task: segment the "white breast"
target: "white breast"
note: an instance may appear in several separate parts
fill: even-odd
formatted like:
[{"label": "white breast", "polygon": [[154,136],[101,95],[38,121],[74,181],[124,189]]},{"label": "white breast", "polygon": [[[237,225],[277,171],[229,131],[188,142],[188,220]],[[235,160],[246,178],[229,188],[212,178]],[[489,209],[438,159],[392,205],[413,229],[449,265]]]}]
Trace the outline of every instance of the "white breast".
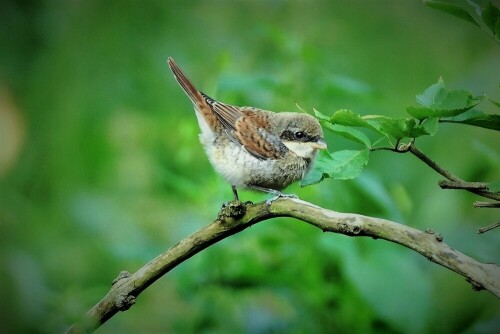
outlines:
[{"label": "white breast", "polygon": [[287,141],[283,141],[284,145],[290,150],[300,157],[311,160],[315,157],[317,151],[308,143],[301,142]]}]

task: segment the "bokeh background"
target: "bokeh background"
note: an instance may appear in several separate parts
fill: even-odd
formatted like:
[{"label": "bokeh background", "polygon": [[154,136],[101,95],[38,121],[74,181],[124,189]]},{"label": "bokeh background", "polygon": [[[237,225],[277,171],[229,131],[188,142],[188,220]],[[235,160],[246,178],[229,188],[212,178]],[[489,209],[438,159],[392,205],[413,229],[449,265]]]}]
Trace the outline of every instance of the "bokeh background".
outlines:
[{"label": "bokeh background", "polygon": [[[198,127],[191,106],[168,70],[166,58],[172,55],[203,92],[231,104],[256,106],[277,111],[315,108],[328,115],[343,107],[359,113],[405,117],[405,106],[415,105],[415,96],[442,76],[449,88],[463,88],[499,99],[500,45],[471,24],[433,10],[418,1],[116,1],[3,1],[0,7],[0,315],[1,333],[60,333],[100,299],[121,270],[133,272],[184,237],[212,221],[223,202],[232,198],[230,187],[213,172],[197,139]],[[303,223],[285,218],[261,223],[214,246],[177,267],[142,294],[133,308],[112,318],[97,333],[495,333],[500,327],[500,303],[488,292],[474,292],[464,279],[408,250],[385,241],[326,234]],[[476,230],[499,219],[494,209],[472,209],[473,195],[458,191],[442,191],[436,186],[440,177],[412,156],[376,151],[361,177],[348,181],[328,181],[309,187],[292,186],[287,191],[326,208],[387,218],[421,229],[434,228],[453,247],[483,262],[500,262],[500,231],[477,235]],[[494,182],[500,180],[499,134],[475,127],[444,124],[436,136],[417,140],[423,151],[465,180]],[[331,151],[352,147],[351,143],[329,134],[327,140]],[[243,200],[263,200],[267,196],[241,191]],[[482,110],[494,112],[487,102]]]}]

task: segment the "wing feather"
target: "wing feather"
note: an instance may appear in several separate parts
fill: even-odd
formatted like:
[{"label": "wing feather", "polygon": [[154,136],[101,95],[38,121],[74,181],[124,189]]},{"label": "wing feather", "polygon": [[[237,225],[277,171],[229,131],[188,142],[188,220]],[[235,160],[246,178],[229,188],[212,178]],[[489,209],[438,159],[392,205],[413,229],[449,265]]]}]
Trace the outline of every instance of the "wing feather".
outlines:
[{"label": "wing feather", "polygon": [[236,124],[236,130],[234,133],[236,138],[247,151],[254,156],[262,160],[275,160],[283,157],[288,152],[288,148],[286,147],[278,136],[271,133],[266,118],[266,114],[249,111],[246,115],[239,119]]}]

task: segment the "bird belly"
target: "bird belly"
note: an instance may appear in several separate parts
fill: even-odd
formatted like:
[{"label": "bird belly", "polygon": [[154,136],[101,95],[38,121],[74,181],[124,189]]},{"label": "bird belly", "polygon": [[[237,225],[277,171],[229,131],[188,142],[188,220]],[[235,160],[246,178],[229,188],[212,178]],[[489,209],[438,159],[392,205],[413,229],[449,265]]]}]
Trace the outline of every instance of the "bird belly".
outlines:
[{"label": "bird belly", "polygon": [[256,186],[280,191],[292,183],[301,179],[305,174],[308,167],[305,160],[294,155],[290,155],[283,159],[273,160],[263,160],[256,158],[247,152],[242,146],[231,141],[228,137],[223,134],[218,136],[215,133],[211,141],[206,142],[209,136],[203,134],[199,136],[204,146],[208,157],[215,170],[230,184],[237,187],[249,187]]}]

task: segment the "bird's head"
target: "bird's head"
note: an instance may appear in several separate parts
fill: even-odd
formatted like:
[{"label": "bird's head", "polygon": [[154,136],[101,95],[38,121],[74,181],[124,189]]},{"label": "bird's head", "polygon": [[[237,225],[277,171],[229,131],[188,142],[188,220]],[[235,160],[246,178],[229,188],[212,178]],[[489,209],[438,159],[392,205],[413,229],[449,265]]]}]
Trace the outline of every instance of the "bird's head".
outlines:
[{"label": "bird's head", "polygon": [[318,121],[313,116],[306,114],[291,112],[282,112],[280,113],[276,113],[276,122],[274,128],[275,132],[280,138],[285,146],[300,157],[307,159],[313,159],[318,150],[326,149],[327,146],[324,140],[324,136],[322,128]]}]

